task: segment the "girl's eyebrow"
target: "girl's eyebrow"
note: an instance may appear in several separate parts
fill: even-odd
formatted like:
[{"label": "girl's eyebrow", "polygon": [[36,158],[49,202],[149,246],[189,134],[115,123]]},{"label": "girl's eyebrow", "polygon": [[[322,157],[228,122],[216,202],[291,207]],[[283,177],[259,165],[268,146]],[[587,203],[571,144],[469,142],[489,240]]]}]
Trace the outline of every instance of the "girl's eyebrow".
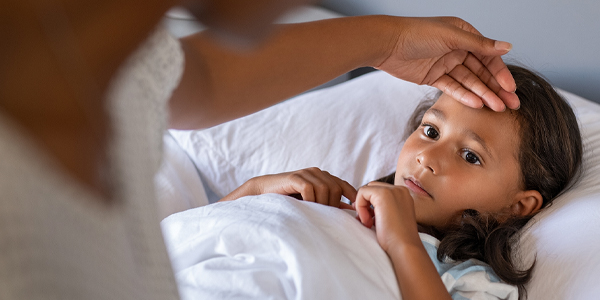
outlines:
[{"label": "girl's eyebrow", "polygon": [[446,118],[444,112],[438,109],[431,107],[433,108],[428,109],[425,113],[425,114],[432,113],[434,116],[442,121],[446,121]]},{"label": "girl's eyebrow", "polygon": [[[492,153],[483,138],[473,131],[469,129],[464,129],[461,133],[465,135],[474,140],[482,147],[487,154],[488,156],[493,157]],[[446,120],[446,117],[444,112],[438,109],[434,108],[431,108],[424,113],[426,114],[430,113],[432,114],[438,119],[443,122],[447,121]]]},{"label": "girl's eyebrow", "polygon": [[470,138],[474,140],[479,144],[481,145],[481,146],[488,155],[488,156],[493,157],[493,156],[484,139],[482,138],[476,133],[469,129],[466,129],[462,132]]}]

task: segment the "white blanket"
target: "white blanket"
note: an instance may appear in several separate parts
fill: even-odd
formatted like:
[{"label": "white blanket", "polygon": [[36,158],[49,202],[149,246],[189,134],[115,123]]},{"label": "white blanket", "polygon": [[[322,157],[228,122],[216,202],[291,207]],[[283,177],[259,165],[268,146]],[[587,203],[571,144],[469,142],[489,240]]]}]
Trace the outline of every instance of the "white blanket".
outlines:
[{"label": "white blanket", "polygon": [[259,196],[247,197],[231,202],[215,204],[171,215],[161,222],[179,286],[182,299],[401,299],[390,259],[377,243],[374,232],[364,227],[350,215],[342,210],[322,205],[300,201],[281,195],[268,194]]}]

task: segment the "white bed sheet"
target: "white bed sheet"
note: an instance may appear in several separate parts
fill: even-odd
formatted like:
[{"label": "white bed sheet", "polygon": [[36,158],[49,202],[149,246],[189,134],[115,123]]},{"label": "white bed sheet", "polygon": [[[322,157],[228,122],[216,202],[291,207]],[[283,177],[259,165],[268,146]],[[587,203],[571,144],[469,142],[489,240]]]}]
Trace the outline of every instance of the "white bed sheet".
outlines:
[{"label": "white bed sheet", "polygon": [[374,232],[361,225],[356,219],[342,210],[318,204],[305,202],[281,195],[268,194],[242,198],[234,202],[218,203],[172,215],[164,219],[161,224],[179,286],[182,299],[401,299],[392,266],[387,255],[378,245]]}]

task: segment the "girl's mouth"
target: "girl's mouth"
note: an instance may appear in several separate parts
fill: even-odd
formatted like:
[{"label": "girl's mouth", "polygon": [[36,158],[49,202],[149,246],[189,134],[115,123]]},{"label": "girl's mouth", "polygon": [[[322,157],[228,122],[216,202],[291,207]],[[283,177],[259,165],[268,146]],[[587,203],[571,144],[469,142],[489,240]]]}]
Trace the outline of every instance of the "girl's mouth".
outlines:
[{"label": "girl's mouth", "polygon": [[404,182],[407,188],[413,192],[421,195],[433,198],[422,186],[416,179],[412,178],[407,178],[409,179],[404,179]]}]

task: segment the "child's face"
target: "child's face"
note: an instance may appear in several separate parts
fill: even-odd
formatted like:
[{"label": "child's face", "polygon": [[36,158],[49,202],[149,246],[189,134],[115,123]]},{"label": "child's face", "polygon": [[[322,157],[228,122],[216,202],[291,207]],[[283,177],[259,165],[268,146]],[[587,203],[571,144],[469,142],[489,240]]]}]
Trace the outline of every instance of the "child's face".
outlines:
[{"label": "child's face", "polygon": [[484,213],[509,212],[510,206],[514,203],[517,192],[522,190],[520,182],[520,170],[517,156],[519,144],[518,125],[514,117],[507,111],[500,113],[494,112],[487,108],[481,109],[473,109],[461,104],[444,93],[435,104],[424,115],[421,126],[408,138],[402,149],[397,163],[395,184],[405,186],[409,189],[414,200],[416,216],[418,224],[434,226],[440,228],[451,222],[457,221],[465,209],[471,209]]}]

